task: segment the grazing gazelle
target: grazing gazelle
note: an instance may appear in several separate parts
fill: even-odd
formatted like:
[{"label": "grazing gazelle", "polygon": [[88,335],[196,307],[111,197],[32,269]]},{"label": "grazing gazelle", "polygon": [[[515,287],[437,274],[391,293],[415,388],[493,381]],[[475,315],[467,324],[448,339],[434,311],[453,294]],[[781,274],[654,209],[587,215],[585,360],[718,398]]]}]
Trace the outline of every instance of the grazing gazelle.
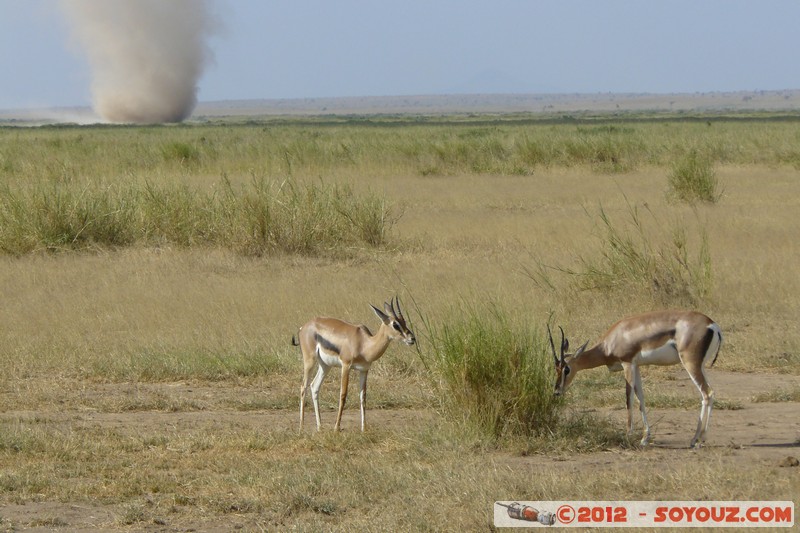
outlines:
[{"label": "grazing gazelle", "polygon": [[400,308],[399,300],[395,298],[391,303],[384,303],[384,312],[370,305],[382,323],[374,336],[365,325],[356,325],[332,318],[318,317],[313,319],[300,328],[298,335],[299,341],[292,337],[292,345],[301,347],[304,368],[300,404],[300,428],[303,429],[305,400],[313,367],[318,364],[317,373],[310,385],[317,426],[318,431],[321,426],[319,407],[319,392],[323,381],[332,366],[341,367],[341,385],[337,416],[334,428],[339,431],[347,393],[350,369],[355,368],[360,373],[360,397],[361,431],[365,431],[365,409],[367,376],[371,365],[382,356],[392,340],[401,339],[406,345],[414,345],[416,336],[408,329]]},{"label": "grazing gazelle", "polygon": [[713,392],[704,373],[704,365],[713,366],[721,346],[722,338],[720,327],[706,315],[692,311],[657,311],[633,316],[621,320],[612,326],[594,347],[587,349],[588,341],[573,354],[566,354],[569,344],[561,330],[562,341],[560,359],[556,354],[552,336],[548,327],[549,338],[557,372],[555,394],[559,395],[565,392],[578,371],[606,365],[610,371],[623,370],[626,382],[627,416],[628,433],[633,430],[633,392],[638,400],[644,427],[644,434],[640,444],[646,445],[650,437],[650,430],[646,419],[644,397],[639,365],[672,365],[681,363],[700,392],[702,399],[701,410],[696,432],[689,446],[698,448],[704,441],[710,418],[713,402]]}]

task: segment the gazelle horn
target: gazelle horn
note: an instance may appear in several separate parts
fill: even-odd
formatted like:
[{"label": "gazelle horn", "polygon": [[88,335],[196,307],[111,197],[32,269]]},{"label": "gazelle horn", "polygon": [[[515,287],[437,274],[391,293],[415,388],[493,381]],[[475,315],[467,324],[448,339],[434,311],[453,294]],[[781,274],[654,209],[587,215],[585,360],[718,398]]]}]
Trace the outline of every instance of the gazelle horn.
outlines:
[{"label": "gazelle horn", "polygon": [[559,360],[556,354],[554,343],[551,330],[549,326],[549,324],[547,324],[547,328],[549,340],[554,361],[554,362],[557,366],[559,364]]},{"label": "gazelle horn", "polygon": [[396,296],[395,299],[395,301],[397,305],[397,316],[403,320],[405,320],[404,316],[400,307],[399,299],[400,298]]},{"label": "gazelle horn", "polygon": [[561,362],[564,363],[565,361],[565,354],[569,348],[569,343],[564,334],[563,328],[559,327],[561,334]]}]

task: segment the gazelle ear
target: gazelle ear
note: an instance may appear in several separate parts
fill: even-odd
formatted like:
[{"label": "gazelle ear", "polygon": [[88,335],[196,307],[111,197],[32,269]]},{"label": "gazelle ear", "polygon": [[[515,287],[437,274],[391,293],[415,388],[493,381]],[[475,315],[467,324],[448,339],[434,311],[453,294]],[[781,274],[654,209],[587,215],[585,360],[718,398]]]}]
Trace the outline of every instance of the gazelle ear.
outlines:
[{"label": "gazelle ear", "polygon": [[385,313],[391,317],[397,317],[396,312],[394,309],[394,303],[393,299],[388,303],[384,302],[384,309]]},{"label": "gazelle ear", "polygon": [[374,306],[370,304],[371,307],[380,320],[385,324],[387,324],[391,321],[390,317],[379,309]]},{"label": "gazelle ear", "polygon": [[582,346],[578,348],[578,349],[573,356],[573,357],[577,357],[578,356],[585,351],[586,348],[588,344],[588,341],[586,341]]}]

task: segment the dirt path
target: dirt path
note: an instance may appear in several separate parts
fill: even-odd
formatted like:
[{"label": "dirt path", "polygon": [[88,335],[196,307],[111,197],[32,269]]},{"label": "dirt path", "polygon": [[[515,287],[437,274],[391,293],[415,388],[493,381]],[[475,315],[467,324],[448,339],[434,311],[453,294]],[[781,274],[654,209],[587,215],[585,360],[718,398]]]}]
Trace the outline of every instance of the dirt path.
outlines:
[{"label": "dirt path", "polygon": [[[793,402],[754,402],[758,395],[778,390],[796,390],[800,385],[800,376],[748,374],[714,371],[712,382],[718,404],[726,401],[742,409],[726,409],[720,408],[713,410],[706,445],[710,447],[724,446],[734,449],[748,448],[755,457],[762,455],[767,456],[783,453],[788,449],[800,447],[800,404]],[[696,428],[700,405],[699,396],[696,409],[666,409],[658,408],[648,409],[648,418],[653,436],[653,447],[667,449],[687,448]],[[676,369],[675,374],[683,380],[670,386],[685,390],[687,395],[696,395],[696,387]],[[612,413],[624,425],[626,416],[623,405]]]},{"label": "dirt path", "polygon": [[[740,462],[785,466],[791,457],[800,458],[800,402],[753,402],[754,396],[772,390],[796,390],[800,382],[797,376],[728,373],[716,371],[713,377],[717,398],[734,402],[739,409],[717,409],[713,413],[706,449],[726,449],[725,458],[733,467]],[[289,430],[297,427],[298,415],[295,409],[245,411],[205,409],[179,412],[141,411],[113,412],[73,411],[20,411],[0,413],[0,418],[76,428],[84,427],[113,429],[124,434],[168,429],[172,431],[210,431],[234,427],[245,430]],[[497,456],[499,462],[512,462],[516,468],[536,470],[545,465],[556,463],[571,470],[606,469],[611,473],[640,462],[665,467],[703,454],[686,449],[693,434],[700,405],[695,409],[650,409],[648,417],[652,427],[653,445],[645,450],[613,450],[563,458],[544,456]],[[80,503],[42,501],[0,507],[0,530],[51,531],[55,529],[74,531],[90,531],[109,527],[120,512],[118,506],[95,505]],[[437,414],[430,410],[396,409],[368,411],[368,423],[388,427],[402,428],[435,422]],[[144,526],[148,531],[228,531],[232,524],[204,524],[200,525],[186,524],[166,526],[155,524]],[[230,394],[222,388],[199,389],[172,385],[147,385],[155,390],[169,387],[171,394],[201,394],[212,404],[214,394]],[[625,410],[621,407],[597,410],[625,426]],[[344,428],[358,428],[358,409],[349,408],[345,413]],[[676,382],[677,388],[691,387],[691,383]],[[313,416],[307,419],[308,431],[313,430]],[[332,423],[333,413],[325,413],[327,422]]]}]

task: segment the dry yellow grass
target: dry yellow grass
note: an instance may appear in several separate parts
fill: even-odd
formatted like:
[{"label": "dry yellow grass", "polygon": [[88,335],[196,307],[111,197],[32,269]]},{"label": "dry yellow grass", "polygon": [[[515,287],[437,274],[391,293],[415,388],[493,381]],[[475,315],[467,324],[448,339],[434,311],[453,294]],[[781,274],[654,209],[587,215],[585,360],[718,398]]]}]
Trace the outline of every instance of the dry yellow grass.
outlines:
[{"label": "dry yellow grass", "polygon": [[[378,418],[367,435],[358,435],[351,417],[342,435],[296,433],[301,360],[288,341],[298,326],[319,313],[374,324],[369,306],[399,294],[410,311],[412,297],[426,315],[438,321],[462,298],[496,300],[535,327],[543,328],[551,311],[576,345],[596,338],[617,318],[657,306],[648,294],[614,294],[576,291],[568,274],[552,272],[553,290],[540,287],[525,272],[538,263],[568,268],[598,248],[598,206],[622,221],[630,205],[649,206],[657,231],[674,223],[708,231],[713,268],[713,292],[701,308],[721,324],[726,338],[716,369],[800,376],[800,280],[794,267],[798,253],[800,182],[797,170],[787,167],[725,166],[716,168],[725,193],[718,205],[693,208],[666,203],[666,169],[649,167],[613,177],[581,168],[542,170],[531,176],[433,176],[399,175],[349,179],[354,188],[383,194],[404,211],[394,230],[396,250],[359,253],[346,261],[278,256],[253,259],[220,249],[140,249],[0,258],[0,505],[0,527],[11,529],[39,525],[95,526],[104,529],[191,527],[199,529],[410,530],[485,529],[490,526],[492,501],[508,499],[792,499],[800,489],[796,469],[778,469],[770,457],[748,458],[723,442],[695,454],[673,449],[635,450],[613,449],[558,463],[545,456],[521,457],[513,443],[499,452],[437,419],[434,393],[413,350],[395,345],[375,367],[368,415]],[[604,394],[616,395],[622,408],[621,381],[595,392],[577,383],[575,405],[614,404]],[[648,390],[663,389],[668,399],[673,374],[648,373]],[[39,517],[25,519],[16,504],[42,505]],[[323,405],[332,409],[336,378],[323,386]],[[89,509],[82,517],[67,511],[72,504]],[[671,468],[644,476],[665,463]]]}]

